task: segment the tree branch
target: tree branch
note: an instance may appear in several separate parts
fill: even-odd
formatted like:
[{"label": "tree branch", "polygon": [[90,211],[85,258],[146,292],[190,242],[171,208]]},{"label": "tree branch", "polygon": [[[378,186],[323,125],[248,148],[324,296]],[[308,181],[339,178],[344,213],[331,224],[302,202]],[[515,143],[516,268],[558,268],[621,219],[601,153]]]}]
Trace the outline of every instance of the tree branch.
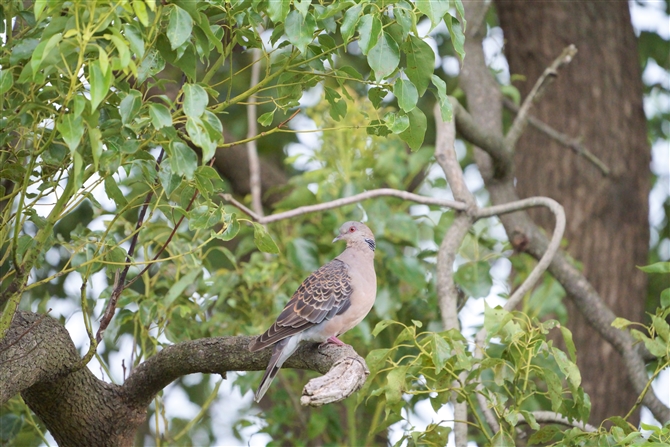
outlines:
[{"label": "tree branch", "polygon": [[[580,138],[573,138],[556,130],[542,121],[530,115],[527,118],[528,123],[536,129],[563,145],[573,150],[578,155],[582,156],[592,163],[595,167],[599,169],[604,176],[608,176],[611,172],[607,165],[591,152],[583,146]],[[502,100],[505,107],[515,113],[519,113],[519,107],[509,99],[506,98]]]},{"label": "tree branch", "polygon": [[571,44],[565,48],[562,52],[543,73],[538,79],[522,104],[516,117],[512,125],[505,138],[505,145],[512,151],[516,143],[523,132],[528,122],[528,115],[533,104],[541,98],[548,85],[558,76],[558,69],[571,62],[577,52],[577,48]]},{"label": "tree branch", "polygon": [[[261,183],[260,164],[257,150],[256,139],[252,137],[258,134],[256,94],[249,96],[247,108],[247,124],[248,128],[247,133],[247,153],[249,161],[249,180],[252,199],[252,208],[256,214],[262,216],[263,212],[261,197]],[[256,61],[251,68],[251,74],[250,85],[252,89],[259,82],[261,49],[255,48],[252,52],[252,58]]]},{"label": "tree branch", "polygon": [[[571,421],[568,419],[557,413],[549,411],[535,411],[531,413],[538,423],[555,423],[564,425],[568,427],[575,427],[584,431],[593,433],[599,430],[595,427],[586,423],[581,423],[575,420]],[[528,423],[525,419],[522,414],[519,414],[519,421],[522,422]]]}]

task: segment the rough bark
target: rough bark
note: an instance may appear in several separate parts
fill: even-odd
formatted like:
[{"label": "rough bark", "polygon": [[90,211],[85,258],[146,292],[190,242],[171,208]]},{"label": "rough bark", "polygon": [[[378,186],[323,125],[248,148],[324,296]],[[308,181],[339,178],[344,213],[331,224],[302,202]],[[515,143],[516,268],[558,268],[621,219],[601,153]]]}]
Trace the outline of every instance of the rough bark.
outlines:
[{"label": "rough bark", "polygon": [[[646,275],[634,267],[647,262],[649,234],[648,220],[649,166],[650,156],[642,103],[642,86],[636,45],[627,2],[604,3],[593,1],[536,3],[530,9],[525,3],[500,0],[496,3],[506,42],[506,51],[511,73],[524,75],[527,80],[516,84],[524,97],[530,90],[534,81],[565,46],[575,43],[579,52],[531,114],[563,133],[583,138],[583,143],[611,169],[611,175],[604,178],[595,166],[569,153],[564,146],[533,129],[528,129],[516,146],[515,157],[517,188],[520,196],[541,195],[556,198],[565,208],[568,219],[566,234],[569,254],[582,263],[584,274],[615,314],[636,321],[643,321]],[[608,416],[625,415],[635,402],[638,393],[629,385],[623,358],[616,355],[612,346],[597,335],[586,319],[572,303],[568,302],[569,322],[578,351],[578,361],[585,389],[590,396],[593,406],[591,421],[598,423]],[[547,230],[553,226],[553,217],[542,211],[533,211],[530,216]]]},{"label": "rough bark", "polygon": [[[60,446],[132,446],[136,430],[146,419],[146,407],[160,390],[181,376],[197,372],[225,375],[229,371],[249,371],[265,369],[272,350],[251,353],[247,347],[254,337],[246,336],[207,338],[185,342],[167,347],[138,366],[123,385],[110,384],[96,378],[87,367],[77,368],[80,358],[65,328],[54,319],[29,312],[17,312],[7,335],[0,343],[0,405],[20,392],[28,406],[43,422]],[[349,378],[352,383],[357,380],[359,385],[350,387],[352,393],[365,381],[367,370],[365,363],[350,346],[339,347],[330,345],[320,350],[314,344],[303,346],[285,363],[284,367],[312,370],[327,374],[333,366],[339,379]],[[319,392],[313,383],[308,390],[309,396]],[[329,402],[317,400],[311,404],[320,405]],[[330,377],[326,384],[333,383]],[[342,400],[347,395],[338,395]]]}]

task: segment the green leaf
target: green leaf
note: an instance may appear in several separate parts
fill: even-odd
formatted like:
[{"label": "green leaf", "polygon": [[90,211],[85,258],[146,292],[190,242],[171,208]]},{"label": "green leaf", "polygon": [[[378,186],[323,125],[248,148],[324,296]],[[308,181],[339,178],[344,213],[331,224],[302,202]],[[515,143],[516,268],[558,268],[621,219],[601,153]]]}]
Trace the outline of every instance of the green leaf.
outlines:
[{"label": "green leaf", "polygon": [[202,116],[202,121],[211,141],[216,143],[217,142],[223,144],[223,127],[221,122],[217,116],[213,113],[207,110],[205,110]]},{"label": "green leaf", "polygon": [[670,307],[670,288],[667,288],[661,292],[660,299],[661,307],[666,308]]},{"label": "green leaf", "polygon": [[410,123],[409,118],[407,115],[390,112],[384,116],[384,121],[388,128],[392,133],[397,134],[401,133],[408,129]]},{"label": "green leaf", "polygon": [[435,374],[439,374],[440,372],[445,366],[451,356],[451,349],[448,343],[438,334],[434,334],[431,341],[432,353],[432,359],[435,366]]},{"label": "green leaf", "polygon": [[57,128],[66,144],[69,147],[71,154],[74,154],[79,144],[84,132],[83,120],[75,118],[73,114],[67,114],[62,117],[62,121],[58,124]]},{"label": "green leaf", "polygon": [[385,89],[378,87],[374,87],[368,90],[368,97],[371,102],[375,108],[378,108],[384,98],[389,93]]},{"label": "green leaf", "polygon": [[452,105],[447,95],[446,88],[446,83],[440,78],[436,75],[432,75],[431,79],[437,90],[437,97],[441,113],[441,117],[444,122],[450,122],[452,118]]},{"label": "green leaf", "polygon": [[370,352],[366,357],[366,363],[370,371],[369,379],[372,379],[380,369],[382,369],[390,353],[390,349],[375,349]]},{"label": "green leaf", "polygon": [[238,233],[240,228],[240,225],[235,213],[230,216],[230,220],[227,224],[225,230],[221,233],[217,235],[217,238],[226,241],[233,239]]},{"label": "green leaf", "polygon": [[149,112],[152,124],[156,130],[166,127],[172,126],[172,117],[170,112],[168,108],[161,104],[153,103],[149,103]]},{"label": "green leaf", "polygon": [[492,439],[491,442],[492,447],[509,447],[515,445],[514,439],[505,431],[501,429]]},{"label": "green leaf", "polygon": [[127,201],[123,193],[118,186],[114,177],[110,175],[105,178],[104,185],[105,192],[109,198],[113,200],[117,206],[117,210],[121,210],[123,208],[127,205]]},{"label": "green leaf", "polygon": [[202,120],[196,117],[188,117],[185,128],[192,142],[203,150],[202,157],[204,163],[208,162],[214,155],[216,148],[216,144],[212,141],[206,128]]},{"label": "green leaf", "polygon": [[543,371],[548,393],[551,401],[551,409],[556,412],[560,409],[563,403],[562,395],[563,389],[561,381],[557,374],[553,370],[549,369],[544,369]]},{"label": "green leaf", "polygon": [[388,406],[392,405],[401,401],[403,393],[405,389],[405,383],[408,367],[408,365],[404,365],[392,369],[388,374],[386,380],[385,392],[386,404]]},{"label": "green leaf", "polygon": [[406,112],[412,111],[416,106],[418,99],[418,91],[412,82],[408,80],[399,79],[395,81],[393,92],[397,98],[399,107]]},{"label": "green leaf", "polygon": [[121,102],[119,106],[119,112],[121,116],[122,123],[125,125],[131,122],[135,117],[139,111],[142,103],[141,96],[142,96],[140,92],[136,90],[131,90]]},{"label": "green leaf", "polygon": [[118,53],[118,57],[112,65],[114,70],[120,70],[126,68],[129,64],[131,60],[130,50],[129,52],[128,46],[124,40],[119,37],[115,35],[104,35],[107,37],[113,42],[116,48]]},{"label": "green leaf", "polygon": [[166,33],[171,45],[171,49],[174,50],[180,47],[183,43],[187,41],[191,35],[193,24],[193,20],[189,14],[183,9],[178,6],[174,5],[170,14],[168,26]]},{"label": "green leaf", "polygon": [[638,266],[639,269],[647,273],[670,273],[670,262],[658,262],[653,264],[642,267]]},{"label": "green leaf", "polygon": [[399,324],[395,321],[391,320],[383,320],[376,324],[376,325],[373,331],[372,332],[372,336],[375,337],[386,328],[391,325],[394,324]]},{"label": "green leaf", "polygon": [[398,66],[400,59],[399,50],[395,40],[392,39],[388,33],[384,31],[380,37],[376,45],[370,49],[367,58],[369,64],[375,74],[375,77],[378,81],[393,73]]},{"label": "green leaf", "polygon": [[432,28],[433,28],[440,22],[449,9],[449,0],[415,0],[416,7],[431,20]]},{"label": "green leaf", "polygon": [[461,265],[454,275],[454,281],[459,284],[468,295],[474,298],[481,298],[489,295],[492,284],[492,279],[490,273],[490,266],[488,262],[484,261],[470,262]]},{"label": "green leaf", "polygon": [[407,37],[409,33],[413,31],[416,34],[418,34],[416,27],[416,16],[411,5],[404,1],[399,1],[394,7],[393,13],[396,19],[402,30],[403,41]]},{"label": "green leaf", "polygon": [[276,109],[272,111],[262,114],[257,120],[259,124],[265,127],[267,127],[271,125],[273,120]]},{"label": "green leaf", "polygon": [[201,270],[192,270],[182,277],[176,282],[172,285],[165,296],[164,301],[165,305],[168,306],[174,302],[185,291],[187,287],[193,284],[203,271]]},{"label": "green leaf", "polygon": [[91,110],[95,111],[98,106],[104,99],[109,91],[113,78],[113,74],[111,70],[107,69],[105,73],[99,60],[91,63],[89,67],[90,87],[90,94]]},{"label": "green leaf", "polygon": [[132,0],[132,6],[133,10],[140,23],[145,26],[149,26],[149,20],[147,12],[146,5],[143,0]]},{"label": "green leaf", "polygon": [[183,87],[184,96],[183,107],[185,115],[189,117],[200,117],[204,112],[209,100],[207,93],[204,88],[196,84],[185,84]]},{"label": "green leaf", "polygon": [[368,55],[370,49],[376,45],[382,30],[382,25],[380,20],[376,15],[366,14],[360,18],[358,25],[359,41],[359,47],[364,55]]},{"label": "green leaf", "polygon": [[572,332],[567,328],[563,326],[560,326],[560,330],[562,334],[566,348],[568,351],[570,358],[573,363],[576,363],[576,348],[573,339]]},{"label": "green leaf", "polygon": [[101,131],[97,128],[89,128],[88,134],[89,136],[89,141],[94,164],[94,168],[96,171],[98,170],[99,160],[103,150],[102,137]]},{"label": "green leaf", "polygon": [[170,163],[161,163],[160,168],[158,173],[158,177],[165,192],[168,199],[174,191],[181,183],[181,176],[174,174]]},{"label": "green leaf", "polygon": [[276,244],[268,233],[263,225],[253,222],[254,232],[254,242],[257,248],[261,251],[267,253],[278,254],[279,250]]},{"label": "green leaf", "polygon": [[47,40],[40,42],[35,49],[32,56],[30,64],[33,71],[33,77],[38,73],[41,63],[58,44],[62,39],[62,33],[57,33],[53,35]]},{"label": "green leaf", "polygon": [[461,25],[457,20],[453,18],[449,15],[445,15],[445,22],[447,25],[451,39],[454,49],[457,53],[462,61],[465,57],[464,42],[465,39]]},{"label": "green leaf", "polygon": [[435,54],[430,46],[421,39],[411,34],[408,41],[404,46],[404,52],[406,53],[407,65],[405,72],[406,76],[410,79],[417,89],[419,96],[423,96],[429,84],[434,70],[435,62]]},{"label": "green leaf", "polygon": [[131,50],[140,58],[144,57],[145,50],[145,46],[141,31],[139,30],[137,25],[128,23],[123,25],[124,34],[128,41]]},{"label": "green leaf", "polygon": [[652,318],[652,324],[655,331],[666,343],[670,340],[670,327],[664,319],[654,315]]},{"label": "green leaf", "polygon": [[569,360],[564,352],[554,347],[552,351],[554,358],[560,369],[566,377],[572,384],[576,388],[580,385],[581,381],[581,375],[577,365]]},{"label": "green leaf", "polygon": [[610,325],[618,329],[622,329],[634,323],[626,319],[621,317],[617,317]]},{"label": "green leaf", "polygon": [[165,67],[166,61],[159,51],[154,49],[150,49],[145,56],[137,69],[137,79],[140,84],[145,82],[144,81],[148,78],[162,71]]},{"label": "green leaf", "polygon": [[268,15],[274,24],[282,23],[285,20],[290,8],[290,0],[269,0],[267,9]]},{"label": "green leaf", "polygon": [[360,19],[360,14],[363,6],[362,4],[358,4],[352,7],[351,7],[345,12],[344,16],[340,30],[344,42],[348,42],[353,35],[357,24]]},{"label": "green leaf", "polygon": [[170,144],[171,153],[170,162],[173,172],[178,175],[183,176],[188,180],[192,180],[195,171],[197,167],[197,156],[193,150],[181,141],[172,141]]},{"label": "green leaf", "polygon": [[409,128],[400,134],[400,138],[408,144],[412,150],[418,150],[422,145],[427,127],[427,122],[424,113],[417,107],[407,114],[410,124]]},{"label": "green leaf", "polygon": [[14,81],[12,71],[8,69],[3,69],[5,70],[0,69],[0,95],[4,94],[11,89]]},{"label": "green leaf", "polygon": [[325,87],[325,97],[331,106],[330,111],[330,115],[335,121],[339,121],[341,119],[346,116],[347,110],[347,104],[345,100],[342,100],[340,95],[336,91],[329,87]]},{"label": "green leaf", "polygon": [[34,13],[35,19],[39,19],[47,5],[47,0],[35,0],[34,7]]},{"label": "green leaf", "polygon": [[304,17],[297,11],[293,10],[288,15],[285,22],[285,31],[288,41],[296,47],[301,53],[305,53],[307,47],[313,40],[316,29],[316,22],[313,15],[309,13]]},{"label": "green leaf", "polygon": [[546,425],[536,432],[529,438],[528,445],[545,445],[550,443],[560,431],[555,425]]}]

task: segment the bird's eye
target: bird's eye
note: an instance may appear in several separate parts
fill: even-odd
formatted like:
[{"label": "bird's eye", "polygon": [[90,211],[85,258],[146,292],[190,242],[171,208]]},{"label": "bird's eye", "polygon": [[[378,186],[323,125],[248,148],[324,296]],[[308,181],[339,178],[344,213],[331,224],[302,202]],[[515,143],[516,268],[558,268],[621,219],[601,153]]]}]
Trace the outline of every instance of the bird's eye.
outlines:
[{"label": "bird's eye", "polygon": [[352,227],[349,228],[349,232],[352,233],[356,231],[356,228],[352,226]]}]

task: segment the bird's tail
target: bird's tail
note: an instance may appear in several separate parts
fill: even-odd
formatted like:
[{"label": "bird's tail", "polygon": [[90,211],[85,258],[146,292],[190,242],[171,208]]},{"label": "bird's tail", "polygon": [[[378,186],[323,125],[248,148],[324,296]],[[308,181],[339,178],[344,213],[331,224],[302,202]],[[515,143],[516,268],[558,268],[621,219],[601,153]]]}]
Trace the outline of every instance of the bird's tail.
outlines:
[{"label": "bird's tail", "polygon": [[259,402],[265,394],[267,390],[283,364],[296,350],[300,341],[298,337],[293,336],[284,339],[276,343],[273,347],[272,355],[255,396],[254,401]]}]

